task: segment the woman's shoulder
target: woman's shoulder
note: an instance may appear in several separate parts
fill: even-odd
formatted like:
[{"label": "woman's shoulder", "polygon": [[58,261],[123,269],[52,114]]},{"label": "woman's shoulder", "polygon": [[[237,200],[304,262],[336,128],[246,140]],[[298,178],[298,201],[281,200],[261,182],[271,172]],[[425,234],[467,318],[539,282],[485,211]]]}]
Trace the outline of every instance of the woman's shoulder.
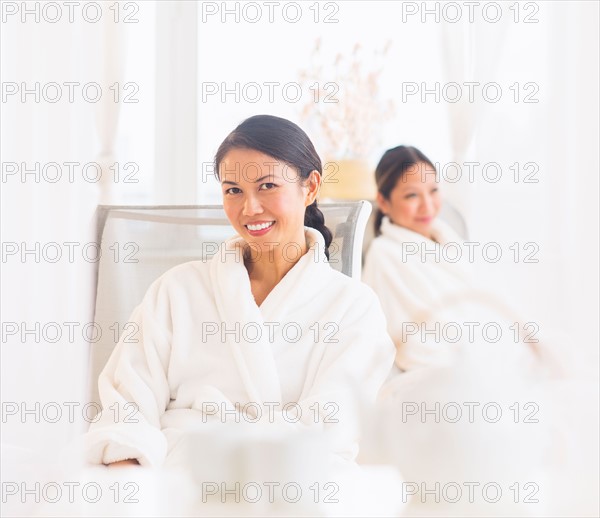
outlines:
[{"label": "woman's shoulder", "polygon": [[176,282],[183,280],[189,280],[196,279],[205,275],[208,275],[210,261],[204,260],[194,260],[179,264],[173,267],[172,267],[162,274],[161,278],[165,283]]},{"label": "woman's shoulder", "polygon": [[391,245],[396,244],[388,237],[384,235],[380,235],[371,240],[367,252],[367,256],[374,251],[387,249]]},{"label": "woman's shoulder", "polygon": [[160,293],[167,294],[178,293],[184,291],[190,291],[197,292],[202,290],[202,288],[208,288],[209,274],[209,261],[199,260],[195,260],[182,263],[170,268],[153,281],[148,289],[147,294],[154,294],[158,296]]}]

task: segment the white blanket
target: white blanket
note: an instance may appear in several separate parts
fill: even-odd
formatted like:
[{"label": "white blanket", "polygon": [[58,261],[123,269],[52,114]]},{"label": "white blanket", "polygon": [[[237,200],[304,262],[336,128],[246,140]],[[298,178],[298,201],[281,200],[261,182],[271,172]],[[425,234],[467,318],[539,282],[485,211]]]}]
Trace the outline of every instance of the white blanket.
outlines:
[{"label": "white blanket", "polygon": [[[480,295],[474,295],[431,315],[429,321],[452,322],[469,315],[472,321],[495,323],[504,331],[498,341],[487,342],[479,337],[473,344],[466,340],[454,343],[445,342],[418,344],[432,353],[426,368],[414,369],[391,377],[380,392],[381,407],[378,417],[371,420],[370,444],[362,444],[362,454],[377,449],[387,461],[395,461],[400,468],[406,485],[417,489],[406,512],[407,516],[598,516],[598,381],[566,367],[576,345],[567,339],[552,344],[542,331],[534,336],[525,331],[517,343],[511,329],[515,320],[508,310]],[[479,492],[471,501],[466,495],[468,480],[483,485],[492,481],[502,490],[502,497],[491,505]],[[422,487],[433,488],[437,482],[442,488],[446,484],[458,484],[463,492],[457,501],[425,495]],[[525,483],[536,497],[515,499],[514,492],[516,481],[522,489]],[[434,346],[438,353],[433,357]]]},{"label": "white blanket", "polygon": [[142,465],[160,466],[186,431],[202,429],[208,422],[230,422],[241,416],[243,422],[276,422],[291,429],[321,426],[333,439],[332,450],[346,460],[353,460],[357,452],[356,435],[348,432],[355,420],[358,402],[373,403],[393,363],[394,351],[379,302],[368,287],[333,270],[325,260],[323,236],[313,229],[305,228],[309,250],[293,267],[258,308],[251,293],[249,277],[243,261],[244,241],[238,236],[223,244],[219,252],[208,262],[194,261],[171,269],[153,283],[130,319],[140,328],[135,340],[120,341],[99,378],[99,390],[103,411],[100,419],[92,424],[86,436],[87,459],[93,463],[108,463],[127,458],[137,458]]},{"label": "white blanket", "polygon": [[[410,253],[423,242],[432,251],[437,244],[385,220],[382,229],[383,235],[375,240],[369,251],[363,278],[379,295],[387,317],[390,332],[398,348],[396,364],[407,372],[394,371],[380,392],[380,409],[370,421],[362,453],[381,460],[396,462],[413,497],[405,514],[412,516],[497,516],[598,515],[598,419],[597,382],[575,369],[572,359],[576,346],[569,336],[548,336],[545,326],[531,323],[525,328],[523,319],[493,294],[470,286],[466,265],[435,261],[431,253],[423,263],[420,255]],[[492,504],[479,494],[466,498],[468,481],[483,485],[492,481],[502,490],[502,497]],[[442,488],[447,484],[461,486],[462,497],[437,498],[423,489],[432,489],[437,482]],[[440,230],[443,225],[436,225],[436,239],[441,246],[458,238]],[[537,493],[534,498],[514,497],[515,483]],[[429,332],[415,332],[413,327],[407,328],[407,321]],[[453,333],[457,329],[463,330],[460,339]]]},{"label": "white blanket", "polygon": [[434,222],[432,231],[436,241],[432,241],[417,233],[392,223],[384,216],[381,228],[381,235],[373,240],[366,257],[362,280],[372,288],[380,299],[388,324],[388,330],[397,348],[396,365],[405,370],[428,365],[431,360],[431,351],[421,344],[413,345],[406,343],[406,334],[420,324],[431,309],[471,290],[468,256],[463,245],[463,240],[446,224],[438,218]]}]

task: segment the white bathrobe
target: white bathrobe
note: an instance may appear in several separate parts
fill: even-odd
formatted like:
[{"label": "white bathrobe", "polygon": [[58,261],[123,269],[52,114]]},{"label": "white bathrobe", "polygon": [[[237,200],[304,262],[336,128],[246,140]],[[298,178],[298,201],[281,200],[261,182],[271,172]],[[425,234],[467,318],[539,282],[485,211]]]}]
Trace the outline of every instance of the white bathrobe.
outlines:
[{"label": "white bathrobe", "polygon": [[[343,432],[359,401],[373,402],[393,364],[394,348],[387,332],[385,319],[377,298],[368,287],[332,269],[325,258],[323,238],[317,230],[305,228],[308,250],[269,294],[259,308],[255,302],[243,258],[244,241],[238,236],[224,243],[219,252],[207,262],[195,261],[180,265],[168,271],[153,283],[129,320],[139,325],[138,340],[120,341],[99,378],[99,392],[103,409],[100,420],[92,424],[86,438],[87,459],[93,463],[108,463],[133,457],[146,466],[161,466],[180,438],[188,431],[201,429],[208,421],[231,422],[232,415],[221,410],[244,410],[250,417],[294,427],[321,427],[335,438],[332,450],[344,459],[353,460],[357,453],[356,439]],[[284,405],[294,401],[302,412],[300,421],[292,425],[282,412]],[[338,405],[338,424],[327,422],[332,412],[331,401]],[[135,413],[127,403],[135,403],[139,410]],[[324,414],[315,419],[315,411]]]},{"label": "white bathrobe", "polygon": [[417,233],[392,223],[388,218],[384,216],[381,227],[381,235],[374,239],[367,253],[362,276],[362,280],[374,290],[381,302],[388,325],[388,330],[397,348],[396,365],[402,369],[407,370],[428,365],[440,345],[409,344],[405,339],[408,323],[420,324],[430,311],[439,305],[451,301],[451,297],[458,297],[471,289],[467,250],[462,246],[459,260],[452,262],[458,255],[457,251],[464,241],[446,224],[438,218],[434,221],[432,231],[435,242]]},{"label": "white bathrobe", "polygon": [[[368,252],[363,278],[379,296],[387,318],[390,332],[398,348],[396,364],[407,372],[394,373],[380,391],[380,408],[368,422],[362,453],[375,461],[395,462],[400,468],[404,479],[419,488],[405,512],[406,516],[499,516],[598,515],[598,410],[597,379],[572,365],[573,348],[568,336],[549,336],[544,331],[531,335],[523,330],[516,339],[513,323],[525,321],[509,306],[489,291],[473,288],[469,281],[468,266],[444,261],[437,263],[431,254],[423,263],[420,255],[410,255],[413,244],[425,243],[431,251],[436,244],[413,232],[393,224],[385,217],[382,226],[382,235],[375,239]],[[430,331],[438,324],[470,322],[480,324],[471,341],[465,332],[459,341],[434,335],[402,337],[402,326],[407,320],[425,324]],[[482,485],[493,481],[503,492],[499,501],[492,503],[475,490],[473,499],[467,498],[466,481],[476,481]],[[443,488],[448,483],[461,485],[462,495],[455,501],[428,493],[437,484]],[[461,240],[437,220],[433,233],[440,244]],[[483,323],[493,323],[503,332],[491,340],[483,340],[481,331]],[[540,491],[535,498],[514,497],[515,483]],[[486,406],[496,412],[493,416],[482,411]]]}]

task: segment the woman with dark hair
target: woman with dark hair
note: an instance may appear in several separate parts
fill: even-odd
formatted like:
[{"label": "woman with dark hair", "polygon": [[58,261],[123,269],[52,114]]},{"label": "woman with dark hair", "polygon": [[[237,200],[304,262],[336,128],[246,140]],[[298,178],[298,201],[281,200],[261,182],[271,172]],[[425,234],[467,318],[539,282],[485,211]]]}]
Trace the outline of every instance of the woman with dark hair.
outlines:
[{"label": "woman with dark hair", "polygon": [[[414,147],[400,146],[385,152],[376,169],[378,211],[375,223],[376,237],[369,248],[362,279],[378,294],[387,319],[388,330],[396,346],[396,371],[380,391],[381,419],[372,423],[374,431],[390,426],[381,446],[383,453],[392,450],[406,480],[435,480],[439,477],[458,480],[511,480],[525,473],[545,473],[559,487],[564,487],[567,455],[561,454],[576,433],[569,432],[564,419],[576,397],[561,397],[574,387],[572,380],[561,383],[566,362],[561,362],[552,345],[541,335],[534,336],[521,323],[527,321],[484,284],[471,282],[467,250],[462,239],[438,217],[442,202],[435,167],[427,157]],[[486,514],[484,501],[465,503],[465,510],[456,501],[431,503],[424,498],[412,501],[405,514],[412,516],[437,516]],[[544,409],[545,421],[533,429],[514,431],[516,418],[505,419],[517,401]],[[487,419],[475,410],[467,417],[466,402],[487,402],[491,402],[498,411],[495,418]],[[495,511],[507,516],[526,514],[515,500],[496,504]],[[457,413],[444,417],[446,407],[456,409]]]},{"label": "woman with dark hair", "polygon": [[381,232],[381,226],[385,215],[393,223],[420,234],[435,241],[435,237],[432,233],[432,224],[439,211],[441,204],[435,166],[421,151],[414,147],[404,146],[399,146],[385,152],[378,164],[375,173],[378,193],[377,198],[378,207],[375,222],[375,235],[379,236]]},{"label": "woman with dark hair", "polygon": [[[421,324],[420,317],[450,296],[463,293],[470,288],[469,271],[462,249],[463,240],[444,222],[437,217],[442,204],[435,166],[421,151],[413,147],[399,146],[385,152],[376,168],[377,198],[378,209],[375,218],[375,237],[367,253],[362,278],[378,295],[387,318],[388,329],[397,349],[396,364],[403,370],[429,365],[440,351],[440,346],[413,336],[414,346],[410,346],[408,338]],[[456,250],[460,250],[460,257],[456,260]]]},{"label": "woman with dark hair", "polygon": [[[384,316],[375,294],[366,286],[330,268],[327,249],[332,239],[316,200],[321,181],[321,161],[307,135],[297,125],[277,117],[262,115],[246,119],[223,140],[214,160],[222,190],[224,211],[238,235],[226,241],[208,262],[194,261],[172,268],[153,283],[131,319],[139,329],[138,340],[120,341],[99,378],[99,391],[103,409],[122,408],[128,401],[137,404],[136,425],[114,419],[115,413],[105,410],[87,435],[88,459],[93,463],[113,464],[134,463],[150,466],[162,465],[185,433],[211,422],[255,422],[278,423],[289,429],[317,427],[329,433],[334,459],[353,462],[357,453],[356,436],[347,432],[353,423],[357,401],[373,402],[393,363],[393,344],[386,332]],[[284,410],[291,406],[298,421],[293,424]]]}]

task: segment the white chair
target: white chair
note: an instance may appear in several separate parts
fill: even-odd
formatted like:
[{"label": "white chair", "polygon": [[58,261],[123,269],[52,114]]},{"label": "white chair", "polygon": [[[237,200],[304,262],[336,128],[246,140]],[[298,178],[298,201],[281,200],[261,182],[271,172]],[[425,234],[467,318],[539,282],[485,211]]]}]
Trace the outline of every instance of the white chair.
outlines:
[{"label": "white chair", "polygon": [[[94,316],[96,327],[102,333],[92,343],[90,361],[92,401],[98,401],[97,378],[121,336],[133,332],[133,326],[128,326],[127,322],[133,310],[141,301],[150,284],[167,270],[181,263],[197,260],[206,260],[216,253],[220,243],[235,234],[221,206],[99,206],[97,210],[97,242],[102,254],[98,262]],[[333,268],[351,277],[360,279],[362,260],[362,244],[366,225],[371,211],[371,204],[366,201],[352,201],[319,205],[325,217],[325,223],[334,235],[330,250],[330,263]]]}]

